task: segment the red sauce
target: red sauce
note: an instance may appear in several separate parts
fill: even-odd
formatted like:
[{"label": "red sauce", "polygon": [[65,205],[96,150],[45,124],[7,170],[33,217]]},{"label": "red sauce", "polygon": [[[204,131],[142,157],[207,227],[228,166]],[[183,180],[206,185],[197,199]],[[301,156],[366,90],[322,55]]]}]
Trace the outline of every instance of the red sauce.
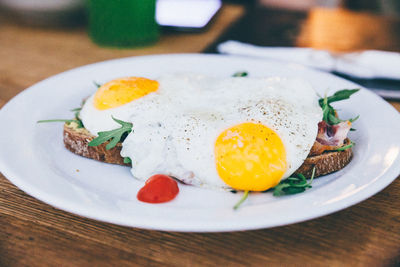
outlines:
[{"label": "red sauce", "polygon": [[167,202],[172,200],[176,197],[179,192],[179,189],[176,181],[167,175],[158,174],[152,176],[146,181],[145,186],[140,189],[137,195],[137,199],[143,202],[152,203],[160,203]]}]

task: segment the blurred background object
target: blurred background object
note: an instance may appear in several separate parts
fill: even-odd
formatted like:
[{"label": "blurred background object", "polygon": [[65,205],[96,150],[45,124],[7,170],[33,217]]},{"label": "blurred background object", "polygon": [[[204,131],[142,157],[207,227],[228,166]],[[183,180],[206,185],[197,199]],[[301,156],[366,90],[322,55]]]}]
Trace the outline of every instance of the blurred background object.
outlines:
[{"label": "blurred background object", "polygon": [[49,27],[68,26],[73,26],[82,24],[85,20],[85,12],[86,0],[0,0],[0,7],[4,9],[6,14],[10,17],[12,17],[26,24],[34,26],[45,26]]},{"label": "blurred background object", "polygon": [[328,7],[332,8],[336,7],[340,7],[356,11],[367,11],[381,14],[389,16],[400,16],[400,0],[295,0],[297,1],[289,0],[257,0],[261,6],[276,8],[282,8],[294,10],[308,10],[314,7]]},{"label": "blurred background object", "polygon": [[92,40],[96,43],[103,46],[126,47],[141,46],[153,43],[159,38],[159,30],[155,18],[156,0],[121,0],[117,1],[105,0],[89,0],[89,34]]},{"label": "blurred background object", "polygon": [[400,20],[373,14],[366,12],[354,11],[346,9],[337,9],[313,8],[308,14],[307,19],[301,24],[299,33],[296,42],[296,46],[307,47],[312,47],[318,49],[324,49],[332,51],[341,52],[369,49],[394,50],[400,46]]},{"label": "blurred background object", "polygon": [[259,1],[261,5],[276,8],[283,8],[297,10],[306,10],[310,8],[316,4],[316,0],[295,0],[297,1],[289,0],[259,0]]},{"label": "blurred background object", "polygon": [[382,14],[388,16],[399,16],[400,14],[400,1],[398,0],[342,0],[343,7],[353,10],[360,10],[373,12]]},{"label": "blurred background object", "polygon": [[[215,53],[219,44],[232,40],[267,48],[280,47],[303,47],[312,48],[316,50],[327,50],[334,58],[344,56],[349,52],[359,52],[365,50],[379,50],[396,52],[400,52],[400,17],[397,12],[400,1],[380,0],[331,0],[327,1],[321,0],[301,0],[297,1],[281,0],[257,0],[257,4],[248,7],[246,15],[236,23],[207,48],[205,52]],[[400,99],[400,83],[399,79],[379,78],[356,78],[343,73],[333,72],[336,74],[351,80],[372,90],[380,95],[389,99]],[[387,67],[393,66],[392,71],[398,70],[395,58],[386,59],[377,56],[375,65],[378,66],[383,64]],[[243,55],[242,47],[236,46],[234,51],[239,51]],[[362,71],[361,67],[353,63],[354,69]],[[252,50],[250,54],[254,56],[256,50]],[[236,53],[231,50],[230,54]]]},{"label": "blurred background object", "polygon": [[330,50],[334,52],[346,52],[370,49],[397,51],[400,46],[400,17],[395,15],[388,15],[386,10],[391,9],[393,14],[398,14],[394,11],[400,4],[400,0],[300,0],[296,1],[288,0],[258,0],[252,6],[248,6],[246,15],[228,30],[213,44],[206,51],[215,53],[217,44],[229,40],[235,40],[261,46],[296,46]]},{"label": "blurred background object", "polygon": [[157,0],[156,13],[156,20],[159,25],[171,29],[189,31],[200,30],[205,29],[222,6],[222,0]]},{"label": "blurred background object", "polygon": [[380,6],[383,14],[390,16],[400,16],[400,1],[398,0],[380,0]]},{"label": "blurred background object", "polygon": [[[157,13],[157,19],[160,25],[165,26],[171,26],[178,30],[187,29],[185,30],[204,28],[204,22],[207,24],[215,14],[221,5],[221,2],[239,4],[250,7],[254,6],[304,11],[309,10],[315,7],[325,7],[332,8],[339,7],[355,11],[366,11],[393,17],[400,16],[400,0],[290,0],[158,0],[157,4],[159,11]],[[0,8],[5,9],[10,16],[30,25],[49,26],[60,26],[81,25],[85,23],[86,3],[90,0],[0,0]],[[107,1],[115,4],[119,3],[123,5],[124,1]],[[142,1],[143,6],[149,1]],[[193,10],[198,11],[193,14]]]}]

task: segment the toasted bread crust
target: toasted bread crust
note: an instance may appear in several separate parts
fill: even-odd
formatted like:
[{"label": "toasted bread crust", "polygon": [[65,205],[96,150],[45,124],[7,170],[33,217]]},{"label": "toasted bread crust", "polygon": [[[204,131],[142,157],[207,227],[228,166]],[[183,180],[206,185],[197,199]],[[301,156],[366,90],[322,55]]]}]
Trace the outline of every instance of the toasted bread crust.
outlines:
[{"label": "toasted bread crust", "polygon": [[[323,176],[330,173],[335,172],[343,168],[351,161],[353,155],[352,148],[347,149],[342,151],[335,151],[325,152],[319,155],[307,157],[304,162],[296,172],[297,173],[302,173],[305,177],[309,178],[311,177],[313,168],[315,167],[315,177]],[[350,139],[346,139],[343,146],[350,144]]]},{"label": "toasted bread crust", "polygon": [[102,162],[129,166],[131,164],[125,164],[123,159],[120,154],[122,147],[121,143],[119,143],[113,148],[109,150],[105,149],[108,142],[97,146],[90,146],[88,145],[91,140],[95,137],[87,131],[79,131],[74,127],[65,123],[63,134],[63,139],[65,147],[72,152],[78,155],[97,160]]},{"label": "toasted bread crust", "polygon": [[[130,166],[130,164],[123,163],[123,159],[120,155],[122,147],[121,143],[119,143],[113,148],[109,150],[106,150],[107,143],[94,147],[88,146],[88,143],[95,137],[87,131],[78,129],[72,125],[65,124],[64,127],[63,138],[65,147],[72,152],[78,155],[97,160],[102,162],[121,165]],[[296,172],[304,175],[311,178],[312,170],[315,166],[315,177],[322,176],[339,170],[346,166],[351,160],[353,155],[351,147],[343,151],[329,152],[325,152],[320,155],[308,157]],[[348,145],[351,141],[346,138],[344,145]]]}]

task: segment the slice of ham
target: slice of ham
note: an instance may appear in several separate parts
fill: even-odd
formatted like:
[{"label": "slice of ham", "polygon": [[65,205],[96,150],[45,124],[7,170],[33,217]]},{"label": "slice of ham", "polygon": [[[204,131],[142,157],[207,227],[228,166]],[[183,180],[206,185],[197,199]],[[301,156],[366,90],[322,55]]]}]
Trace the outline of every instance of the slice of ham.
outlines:
[{"label": "slice of ham", "polygon": [[321,121],[318,125],[318,134],[315,142],[309,154],[311,156],[322,154],[325,150],[334,150],[342,146],[344,141],[347,137],[347,135],[351,127],[351,122],[349,121],[342,122],[338,124],[334,125],[328,125],[325,121]]}]

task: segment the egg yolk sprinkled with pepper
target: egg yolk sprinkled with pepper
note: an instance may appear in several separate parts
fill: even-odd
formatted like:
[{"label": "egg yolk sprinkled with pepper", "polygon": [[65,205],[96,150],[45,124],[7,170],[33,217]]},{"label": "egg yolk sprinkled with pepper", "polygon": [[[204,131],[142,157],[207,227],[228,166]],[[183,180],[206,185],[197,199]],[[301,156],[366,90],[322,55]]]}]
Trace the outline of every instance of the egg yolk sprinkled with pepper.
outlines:
[{"label": "egg yolk sprinkled with pepper", "polygon": [[216,140],[214,149],[215,155],[217,172],[222,180],[231,187],[238,190],[263,191],[276,186],[282,178],[287,168],[286,153],[284,145],[281,139],[276,132],[264,125],[259,123],[246,122],[239,124],[227,129],[220,134]]}]

